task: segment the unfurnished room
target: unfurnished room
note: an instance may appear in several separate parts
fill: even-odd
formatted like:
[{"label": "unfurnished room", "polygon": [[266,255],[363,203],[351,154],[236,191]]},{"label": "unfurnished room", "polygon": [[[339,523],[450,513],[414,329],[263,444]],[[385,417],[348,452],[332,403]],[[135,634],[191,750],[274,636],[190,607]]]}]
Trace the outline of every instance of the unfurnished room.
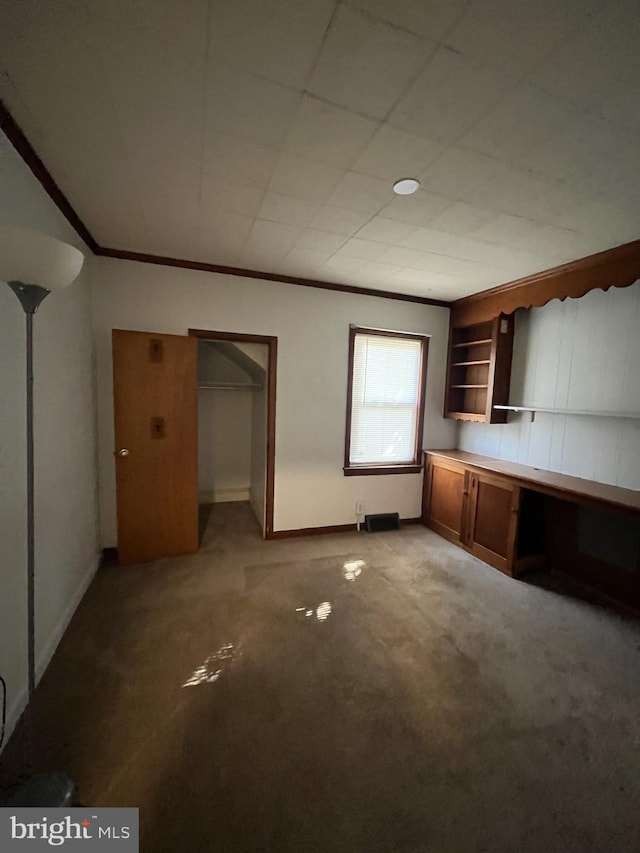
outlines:
[{"label": "unfurnished room", "polygon": [[640,127],[640,5],[628,0],[1,0],[0,19],[0,850],[67,848],[201,853],[638,853],[640,849]]}]

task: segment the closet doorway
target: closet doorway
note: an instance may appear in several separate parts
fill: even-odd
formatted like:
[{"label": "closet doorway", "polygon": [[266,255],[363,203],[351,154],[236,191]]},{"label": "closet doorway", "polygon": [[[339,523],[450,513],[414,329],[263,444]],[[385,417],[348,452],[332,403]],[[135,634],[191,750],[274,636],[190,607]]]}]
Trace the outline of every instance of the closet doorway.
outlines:
[{"label": "closet doorway", "polygon": [[201,531],[209,518],[215,519],[216,508],[221,512],[221,504],[237,503],[240,510],[249,506],[264,538],[269,538],[273,529],[275,424],[277,341],[275,337],[216,331],[189,329],[189,336],[197,338],[198,386],[198,497],[202,524]]}]

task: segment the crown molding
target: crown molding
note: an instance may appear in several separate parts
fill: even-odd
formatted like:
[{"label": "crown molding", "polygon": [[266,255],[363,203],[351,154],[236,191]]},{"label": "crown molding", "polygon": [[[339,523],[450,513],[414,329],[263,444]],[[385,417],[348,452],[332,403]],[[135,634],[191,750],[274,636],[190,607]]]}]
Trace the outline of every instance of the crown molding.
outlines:
[{"label": "crown molding", "polygon": [[100,246],[56,182],[7,108],[0,99],[0,127],[41,185],[73,228],[93,253],[98,256],[229,275],[327,290],[448,308],[451,302],[394,292],[268,272],[144,253]]},{"label": "crown molding", "polygon": [[96,252],[98,256],[186,269],[230,275],[333,291],[402,301],[449,308],[451,303],[445,301],[375,289],[299,277],[289,275],[222,265],[117,249],[99,247]]},{"label": "crown molding", "polygon": [[640,278],[640,239],[483,291],[451,302],[451,324],[464,326],[493,319],[501,313],[509,314],[518,308],[540,307],[553,299],[579,298],[594,289],[607,290],[611,287],[628,287]]}]

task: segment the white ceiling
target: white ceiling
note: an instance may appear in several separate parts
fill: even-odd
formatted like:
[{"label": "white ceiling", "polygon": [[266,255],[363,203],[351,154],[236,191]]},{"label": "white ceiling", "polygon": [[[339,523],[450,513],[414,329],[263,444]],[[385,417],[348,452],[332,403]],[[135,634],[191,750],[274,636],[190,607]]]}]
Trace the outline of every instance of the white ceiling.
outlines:
[{"label": "white ceiling", "polygon": [[[450,300],[640,237],[640,3],[631,0],[160,0],[0,0],[0,96],[100,245]],[[408,176],[420,178],[423,187],[414,197],[395,197],[392,180]]]}]

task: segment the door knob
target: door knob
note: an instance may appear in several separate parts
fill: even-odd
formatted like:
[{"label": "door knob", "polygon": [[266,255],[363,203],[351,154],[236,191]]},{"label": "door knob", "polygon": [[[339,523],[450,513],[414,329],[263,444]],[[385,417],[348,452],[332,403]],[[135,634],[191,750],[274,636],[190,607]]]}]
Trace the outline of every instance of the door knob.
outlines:
[{"label": "door knob", "polygon": [[123,448],[118,451],[117,450],[117,455],[121,457],[127,457],[129,454],[129,450],[125,448]]}]

